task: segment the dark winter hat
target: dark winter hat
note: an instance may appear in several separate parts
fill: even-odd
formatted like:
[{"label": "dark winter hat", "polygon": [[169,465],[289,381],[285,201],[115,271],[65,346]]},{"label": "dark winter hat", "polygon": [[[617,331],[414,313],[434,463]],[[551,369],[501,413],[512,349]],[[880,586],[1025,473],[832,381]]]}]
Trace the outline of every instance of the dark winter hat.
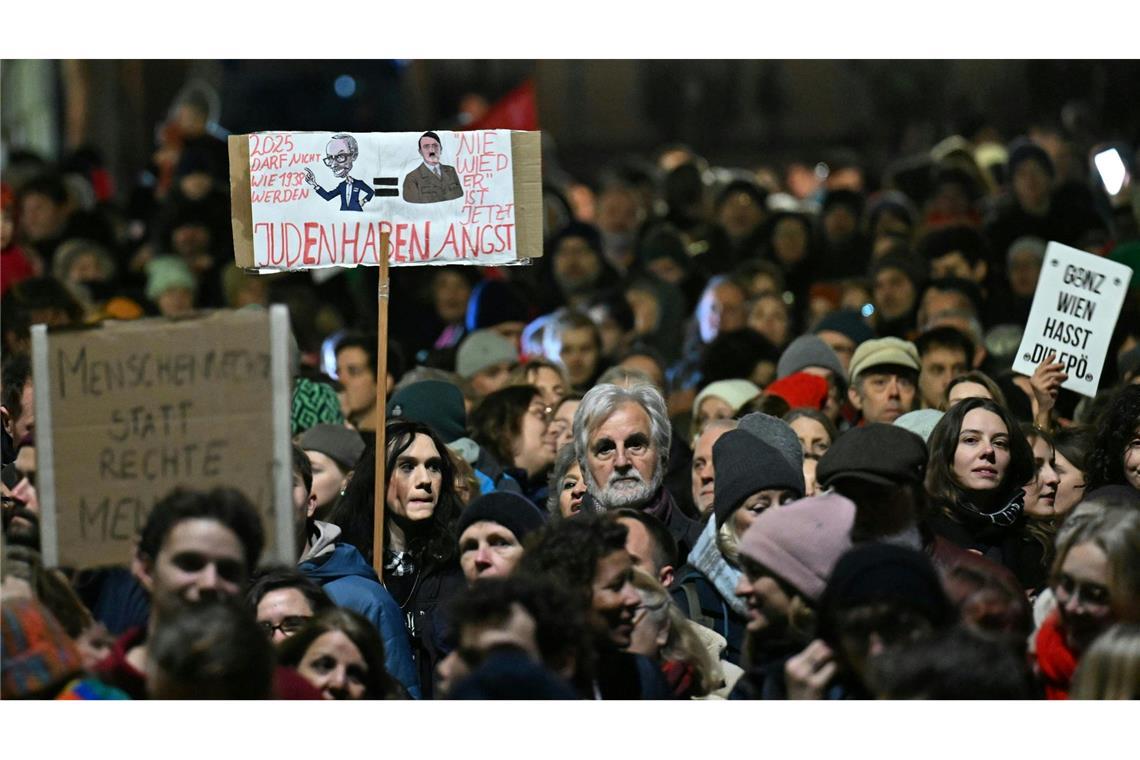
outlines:
[{"label": "dark winter hat", "polygon": [[875,334],[873,330],[866,322],[859,311],[855,309],[841,309],[829,313],[818,322],[813,331],[816,335],[823,331],[832,331],[837,332],[851,339],[857,346],[863,342],[874,338]]},{"label": "dark winter hat", "polygon": [[601,256],[602,244],[600,232],[595,226],[579,222],[571,222],[551,236],[546,245],[547,255],[553,256],[557,251],[562,241],[569,238],[582,238],[596,255]]},{"label": "dark winter hat", "polygon": [[820,620],[820,638],[829,643],[836,644],[838,635],[837,618],[840,612],[858,606],[880,602],[891,602],[921,614],[937,628],[952,624],[957,615],[941,584],[937,571],[924,553],[907,547],[883,543],[870,543],[857,546],[843,555],[835,565],[819,602]]},{"label": "dark winter hat", "polygon": [[1044,168],[1049,176],[1053,177],[1055,173],[1053,163],[1047,152],[1038,144],[1025,137],[1019,137],[1009,144],[1008,149],[1009,156],[1007,161],[1008,177],[1012,178],[1017,168],[1024,160],[1035,160]]},{"label": "dark winter hat", "polygon": [[470,297],[466,317],[466,329],[470,331],[491,327],[507,322],[528,322],[529,318],[527,307],[508,283],[495,280],[485,280],[477,285],[473,290]]},{"label": "dark winter hat", "polygon": [[927,280],[928,272],[927,262],[910,255],[898,253],[889,253],[872,262],[869,272],[869,277],[873,280],[882,271],[888,269],[896,269],[902,272],[913,284],[917,292],[921,290]]},{"label": "dark winter hat", "polygon": [[919,436],[899,426],[882,423],[870,423],[862,427],[854,428],[839,436],[819,461],[817,469],[817,480],[825,488],[841,480],[852,479],[888,486],[910,483],[923,484],[927,459],[927,447]]},{"label": "dark winter hat", "polygon": [[[782,455],[792,468],[802,473],[803,450],[797,435],[787,423],[776,417],[760,412],[752,412],[739,419],[738,429],[754,435],[762,442],[773,447]],[[800,480],[800,491],[805,490]]]},{"label": "dark winter hat", "polygon": [[717,527],[721,527],[728,518],[749,496],[766,489],[791,489],[797,498],[802,497],[804,489],[802,466],[793,467],[781,452],[746,431],[737,429],[726,432],[713,445],[713,458],[716,475],[714,486],[714,509]]},{"label": "dark winter hat", "polygon": [[861,216],[865,205],[865,198],[861,193],[847,189],[836,189],[828,192],[823,200],[822,205],[821,216],[826,215],[831,208],[838,205],[842,205],[848,207],[856,217]]},{"label": "dark winter hat", "polygon": [[461,536],[464,531],[476,522],[485,521],[497,523],[511,531],[520,543],[525,536],[545,525],[545,516],[526,498],[518,494],[502,491],[495,491],[477,497],[464,509],[457,523],[457,534]]},{"label": "dark winter hat", "polygon": [[791,342],[781,355],[777,365],[777,378],[783,378],[809,367],[815,366],[831,370],[839,378],[846,378],[846,373],[839,358],[831,347],[816,335],[801,335]]},{"label": "dark winter hat", "polygon": [[646,265],[658,259],[670,259],[687,272],[692,265],[683,240],[678,233],[668,227],[660,226],[645,235],[637,250],[638,259],[642,265]]},{"label": "dark winter hat", "polygon": [[309,428],[302,436],[299,443],[300,448],[305,451],[314,451],[326,455],[345,471],[353,470],[366,445],[359,433],[347,427],[322,423]]},{"label": "dark winter hat", "polygon": [[988,248],[981,232],[969,226],[957,225],[937,229],[927,234],[922,240],[919,246],[919,252],[925,261],[929,262],[956,251],[961,253],[970,264],[989,259]]},{"label": "dark winter hat", "polygon": [[404,419],[429,425],[447,444],[466,435],[466,413],[462,391],[452,383],[436,380],[426,380],[411,384],[393,394],[387,408],[387,420]]},{"label": "dark winter hat", "polygon": [[895,190],[885,190],[871,197],[867,211],[868,227],[873,229],[879,218],[884,212],[891,211],[904,218],[912,227],[919,216],[912,201],[902,192]]}]

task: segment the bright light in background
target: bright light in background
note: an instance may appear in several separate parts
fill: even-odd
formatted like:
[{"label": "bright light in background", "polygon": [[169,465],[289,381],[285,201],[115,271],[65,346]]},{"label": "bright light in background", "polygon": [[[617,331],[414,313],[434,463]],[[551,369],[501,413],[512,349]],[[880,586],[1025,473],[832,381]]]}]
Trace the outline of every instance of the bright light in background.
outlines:
[{"label": "bright light in background", "polygon": [[875,308],[873,304],[869,303],[865,303],[861,308],[860,312],[864,318],[868,318],[875,314]]},{"label": "bright light in background", "polygon": [[354,78],[348,75],[341,75],[335,80],[334,89],[337,95],[342,98],[346,99],[351,97],[355,94],[357,86]]},{"label": "bright light in background", "polygon": [[1119,153],[1116,149],[1112,148],[1101,152],[1095,156],[1094,161],[1108,194],[1115,195],[1120,192],[1123,187],[1126,178],[1127,172]]}]

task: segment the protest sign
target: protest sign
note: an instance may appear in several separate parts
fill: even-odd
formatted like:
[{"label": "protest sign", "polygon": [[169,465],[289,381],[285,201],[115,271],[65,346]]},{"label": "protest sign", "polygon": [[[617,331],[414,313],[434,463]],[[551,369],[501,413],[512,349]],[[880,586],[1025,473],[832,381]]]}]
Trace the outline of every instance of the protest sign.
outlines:
[{"label": "protest sign", "polygon": [[542,255],[542,201],[539,133],[500,130],[387,133],[269,132],[229,137],[235,261],[240,267],[269,271],[380,265],[383,233],[390,237],[389,264],[393,266],[444,264],[506,265]]},{"label": "protest sign", "polygon": [[1132,272],[1130,267],[1051,241],[1047,247],[1030,314],[1013,366],[1014,371],[1030,376],[1041,361],[1051,353],[1055,355],[1055,361],[1064,364],[1068,378],[1061,386],[1090,397],[1094,397],[1101,382],[1101,372],[1118,316],[1127,292]]},{"label": "protest sign", "polygon": [[90,329],[50,332],[41,324],[32,329],[36,415],[37,472],[45,564],[82,568],[129,563],[134,542],[153,505],[178,485],[199,489],[233,485],[256,504],[266,535],[265,558],[293,564],[296,560],[291,500],[290,395],[288,356],[288,311],[283,305],[265,311],[213,312],[183,320],[149,319],[101,325]]}]

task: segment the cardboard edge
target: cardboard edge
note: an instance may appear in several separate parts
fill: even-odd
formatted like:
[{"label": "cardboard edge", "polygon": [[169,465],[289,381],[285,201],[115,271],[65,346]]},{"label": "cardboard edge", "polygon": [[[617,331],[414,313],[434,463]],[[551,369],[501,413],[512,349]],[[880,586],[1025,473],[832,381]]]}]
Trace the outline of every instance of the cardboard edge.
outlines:
[{"label": "cardboard edge", "polygon": [[41,549],[45,567],[55,567],[59,565],[59,535],[58,531],[54,463],[54,436],[51,399],[50,349],[46,325],[38,324],[31,327],[34,400],[36,419],[37,492],[41,516]]},{"label": "cardboard edge", "polygon": [[244,269],[250,269],[255,267],[253,249],[252,226],[252,205],[250,180],[249,141],[247,134],[228,136],[228,147],[230,166],[230,183],[231,221],[233,236],[235,264]]},{"label": "cardboard edge", "polygon": [[537,259],[543,255],[543,209],[541,147],[541,131],[511,131],[511,137],[517,248],[517,259]]},{"label": "cardboard edge", "polygon": [[289,566],[296,563],[294,525],[291,500],[292,482],[291,392],[291,372],[289,368],[289,344],[290,332],[288,308],[284,305],[274,304],[269,309],[269,328],[272,381],[273,455],[273,516],[275,536],[275,554],[277,561]]}]

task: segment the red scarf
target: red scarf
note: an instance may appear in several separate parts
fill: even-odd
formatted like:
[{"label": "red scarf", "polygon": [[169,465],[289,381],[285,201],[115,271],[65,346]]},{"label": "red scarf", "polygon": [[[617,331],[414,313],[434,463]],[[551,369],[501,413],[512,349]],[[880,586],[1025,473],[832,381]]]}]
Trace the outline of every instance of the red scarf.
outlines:
[{"label": "red scarf", "polygon": [[686,699],[691,697],[697,685],[696,680],[697,674],[695,669],[691,664],[673,660],[665,660],[660,666],[674,698]]},{"label": "red scarf", "polygon": [[1064,631],[1061,625],[1059,612],[1054,610],[1039,629],[1036,639],[1036,655],[1039,668],[1045,680],[1046,699],[1057,700],[1068,699],[1071,680],[1077,665],[1077,657],[1066,644]]}]

